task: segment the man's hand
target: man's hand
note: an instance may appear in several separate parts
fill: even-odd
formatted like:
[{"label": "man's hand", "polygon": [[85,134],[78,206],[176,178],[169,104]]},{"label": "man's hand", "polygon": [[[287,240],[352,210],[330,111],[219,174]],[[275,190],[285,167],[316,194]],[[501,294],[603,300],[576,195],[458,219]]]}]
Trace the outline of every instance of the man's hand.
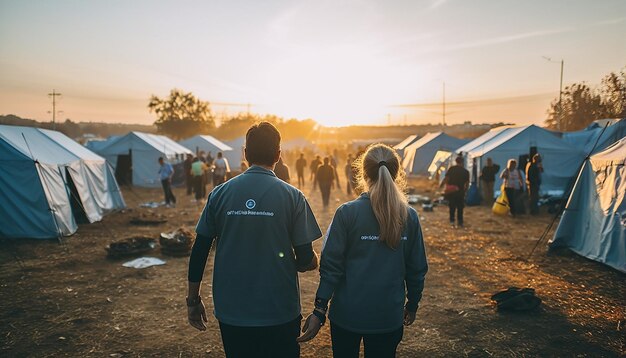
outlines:
[{"label": "man's hand", "polygon": [[298,343],[306,342],[312,339],[316,336],[319,331],[321,327],[321,322],[319,318],[313,314],[310,314],[307,318],[304,325],[302,329],[302,335],[296,339]]},{"label": "man's hand", "polygon": [[201,331],[205,331],[207,328],[206,324],[208,321],[204,305],[201,300],[197,305],[188,307],[188,320],[191,326]]},{"label": "man's hand", "polygon": [[405,309],[404,312],[404,325],[406,326],[410,326],[415,320],[416,316],[416,312],[411,312]]}]

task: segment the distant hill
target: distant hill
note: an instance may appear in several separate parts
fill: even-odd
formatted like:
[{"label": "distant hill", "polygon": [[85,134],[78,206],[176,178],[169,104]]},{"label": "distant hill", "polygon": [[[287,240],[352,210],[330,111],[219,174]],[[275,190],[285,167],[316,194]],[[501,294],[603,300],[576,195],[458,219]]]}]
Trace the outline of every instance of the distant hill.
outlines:
[{"label": "distant hill", "polygon": [[[56,123],[55,129],[82,143],[86,137],[98,137],[105,138],[112,135],[122,135],[132,131],[138,131],[150,133],[156,133],[156,127],[152,125],[129,124],[117,123],[89,122],[76,122],[66,119],[65,121]],[[0,124],[25,126],[52,129],[53,127],[51,122],[40,122],[36,120],[23,118],[12,114],[7,115],[0,115]]]}]

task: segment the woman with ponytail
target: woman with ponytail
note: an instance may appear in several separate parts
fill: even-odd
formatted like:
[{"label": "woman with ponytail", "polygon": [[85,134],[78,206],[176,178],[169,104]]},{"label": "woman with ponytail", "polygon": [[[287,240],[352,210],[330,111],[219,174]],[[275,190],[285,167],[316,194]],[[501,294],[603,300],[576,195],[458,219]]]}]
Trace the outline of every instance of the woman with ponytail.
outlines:
[{"label": "woman with ponytail", "polygon": [[315,308],[304,324],[302,336],[297,340],[304,342],[313,339],[326,320],[327,307],[330,300],[329,316],[333,353],[334,357],[359,357],[360,341],[363,340],[365,357],[395,357],[396,349],[403,335],[403,327],[413,323],[422,294],[425,276],[428,269],[420,224],[416,211],[408,205],[404,192],[405,180],[398,155],[390,146],[379,144],[372,146],[355,161],[359,183],[364,192],[358,198],[339,207],[336,212],[326,235],[320,263],[320,281],[315,300]]}]

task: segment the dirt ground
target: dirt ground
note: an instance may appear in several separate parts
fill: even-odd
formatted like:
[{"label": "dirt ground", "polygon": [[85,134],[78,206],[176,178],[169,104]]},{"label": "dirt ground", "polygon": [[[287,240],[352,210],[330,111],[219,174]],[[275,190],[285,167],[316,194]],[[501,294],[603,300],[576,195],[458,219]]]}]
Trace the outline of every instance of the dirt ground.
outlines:
[{"label": "dirt ground", "polygon": [[[545,245],[540,245],[534,255],[527,261],[528,254],[553,217],[545,213],[537,217],[508,218],[494,217],[487,207],[466,208],[466,228],[460,229],[450,228],[447,218],[447,207],[436,207],[434,212],[420,212],[427,248],[430,267],[423,298],[415,323],[406,329],[398,351],[400,357],[435,356],[514,356],[616,357],[626,355],[625,336],[626,275],[573,254],[548,255]],[[162,200],[160,189],[123,189],[129,209],[108,216],[100,223],[81,226],[77,233],[60,244],[55,241],[0,241],[0,357],[88,356],[109,357],[133,356],[198,357],[224,357],[217,323],[211,315],[208,332],[198,332],[187,325],[185,299],[187,259],[163,256],[157,248],[148,255],[166,260],[166,265],[142,269],[123,268],[121,260],[107,259],[104,248],[109,243],[131,235],[149,235],[157,238],[160,232],[170,231],[182,225],[194,226],[202,206],[191,202],[182,189],[174,189],[179,201],[177,208],[142,209],[137,205],[142,202]],[[510,286],[533,287],[543,302],[541,308],[531,313],[505,314],[496,312],[490,300],[490,294]],[[331,357],[329,329],[326,325],[315,340],[302,345],[302,357]],[[319,277],[317,271],[300,275],[304,313],[310,312]],[[319,192],[312,192],[309,182],[304,191],[311,203],[323,232],[328,227],[334,210],[323,211]],[[155,227],[131,226],[130,216],[150,210],[166,215],[169,222]],[[206,272],[203,293],[208,310],[212,310],[210,287],[211,273]],[[350,199],[343,191],[332,192],[334,207]],[[433,195],[426,183],[413,182],[420,194]],[[318,252],[322,243],[319,239],[314,246]]]}]

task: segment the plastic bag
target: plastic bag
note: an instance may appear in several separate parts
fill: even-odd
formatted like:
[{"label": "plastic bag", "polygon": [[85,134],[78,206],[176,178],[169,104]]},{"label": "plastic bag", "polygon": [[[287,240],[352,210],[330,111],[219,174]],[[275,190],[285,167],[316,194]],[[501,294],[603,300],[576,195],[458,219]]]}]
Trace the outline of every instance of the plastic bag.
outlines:
[{"label": "plastic bag", "polygon": [[492,208],[492,212],[497,215],[507,215],[510,211],[510,206],[508,198],[504,189],[504,187],[501,188],[501,193],[494,203]]}]

